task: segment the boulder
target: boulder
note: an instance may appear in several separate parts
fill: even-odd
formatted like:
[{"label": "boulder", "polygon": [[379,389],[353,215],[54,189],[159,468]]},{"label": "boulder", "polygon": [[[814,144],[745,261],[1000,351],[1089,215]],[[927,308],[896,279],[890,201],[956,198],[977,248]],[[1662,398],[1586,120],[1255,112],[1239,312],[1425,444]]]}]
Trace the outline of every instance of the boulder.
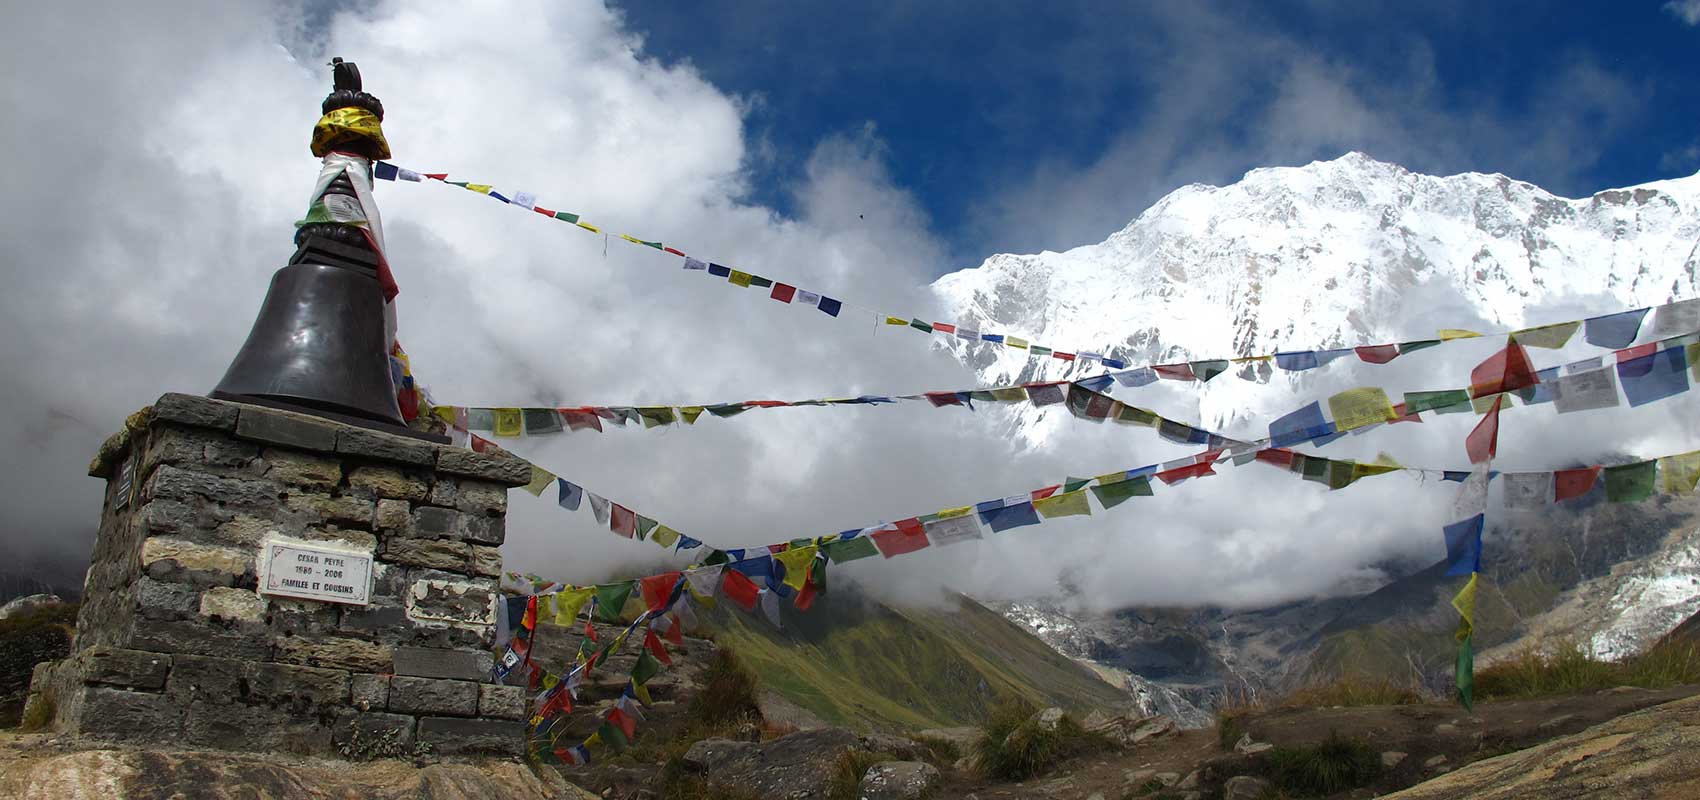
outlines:
[{"label": "boulder", "polygon": [[822,728],[794,733],[765,742],[740,742],[723,739],[702,740],[692,745],[682,759],[685,767],[700,774],[709,783],[726,788],[736,788],[761,797],[807,798],[824,797],[833,767],[845,751],[862,749],[861,743],[855,734],[841,728]]},{"label": "boulder", "polygon": [[1388,769],[1393,769],[1403,763],[1408,756],[1406,752],[1392,751],[1380,753],[1380,758],[1383,768]]},{"label": "boulder", "polygon": [[1067,714],[1062,708],[1050,707],[1037,712],[1026,723],[1044,731],[1055,731]]},{"label": "boulder", "polygon": [[891,755],[904,761],[923,761],[929,754],[928,749],[920,743],[910,739],[886,733],[872,733],[861,736],[862,748],[871,753]]},{"label": "boulder", "polygon": [[1249,733],[1243,735],[1234,747],[1235,752],[1241,755],[1255,755],[1273,749],[1273,745],[1268,743],[1253,742]]},{"label": "boulder", "polygon": [[64,601],[58,596],[53,594],[34,594],[15,598],[0,607],[0,620],[9,619],[25,615],[44,606],[59,604]]},{"label": "boulder", "polygon": [[1087,731],[1101,735],[1124,747],[1131,747],[1140,741],[1174,732],[1173,720],[1161,716],[1145,717],[1132,714],[1110,714],[1100,711],[1094,711],[1086,717],[1082,724]]},{"label": "boulder", "polygon": [[1266,779],[1250,776],[1239,776],[1230,779],[1224,783],[1222,796],[1223,800],[1260,800],[1271,789],[1271,783]]},{"label": "boulder", "polygon": [[858,795],[861,800],[916,800],[929,794],[941,781],[940,772],[930,764],[918,761],[881,762],[870,768],[861,781]]},{"label": "boulder", "polygon": [[1162,716],[1153,716],[1145,719],[1135,728],[1129,737],[1131,743],[1136,744],[1145,740],[1170,735],[1176,731],[1176,725],[1172,719]]}]

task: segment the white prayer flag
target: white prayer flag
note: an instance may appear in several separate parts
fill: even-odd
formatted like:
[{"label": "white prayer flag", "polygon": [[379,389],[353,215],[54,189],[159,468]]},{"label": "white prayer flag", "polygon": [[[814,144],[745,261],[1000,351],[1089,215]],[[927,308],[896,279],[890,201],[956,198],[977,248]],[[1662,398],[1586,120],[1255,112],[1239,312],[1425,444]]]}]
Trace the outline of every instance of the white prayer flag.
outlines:
[{"label": "white prayer flag", "polygon": [[1690,299],[1660,306],[1656,309],[1652,325],[1652,334],[1659,337],[1679,335],[1700,329],[1700,299]]},{"label": "white prayer flag", "polygon": [[982,538],[980,528],[975,515],[970,514],[961,516],[939,519],[926,523],[924,527],[929,540],[932,544],[942,546]]},{"label": "white prayer flag", "polygon": [[1464,520],[1486,511],[1489,485],[1489,469],[1487,461],[1475,466],[1470,475],[1462,484],[1454,503],[1452,520]]},{"label": "white prayer flag", "polygon": [[813,306],[818,306],[820,295],[803,290],[798,290],[795,295],[794,302],[798,304]]},{"label": "white prayer flag", "polygon": [[422,174],[403,168],[398,168],[398,178],[401,180],[416,182],[422,181]]},{"label": "white prayer flag", "polygon": [[686,257],[683,269],[688,270],[706,270],[708,265],[704,262],[693,257]]},{"label": "white prayer flag", "polygon": [[1530,472],[1528,473],[1503,473],[1501,477],[1503,481],[1504,502],[1507,509],[1516,511],[1539,510],[1552,501],[1553,474],[1549,472]]},{"label": "white prayer flag", "polygon": [[1615,371],[1610,369],[1596,369],[1591,371],[1562,376],[1553,382],[1552,393],[1557,413],[1562,414],[1587,410],[1615,407],[1619,405]]},{"label": "white prayer flag", "polygon": [[535,195],[529,192],[520,191],[515,193],[510,204],[531,210],[535,208]]},{"label": "white prayer flag", "polygon": [[599,524],[608,524],[610,515],[610,502],[608,499],[587,491],[585,493],[591,505],[595,518]]}]

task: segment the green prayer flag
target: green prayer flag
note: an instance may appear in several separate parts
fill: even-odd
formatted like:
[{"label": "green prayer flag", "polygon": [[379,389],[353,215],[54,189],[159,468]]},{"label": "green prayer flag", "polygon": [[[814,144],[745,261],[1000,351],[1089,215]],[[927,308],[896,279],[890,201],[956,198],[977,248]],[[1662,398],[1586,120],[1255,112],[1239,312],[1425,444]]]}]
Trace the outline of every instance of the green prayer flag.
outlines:
[{"label": "green prayer flag", "polygon": [[613,751],[617,753],[625,750],[629,742],[623,731],[618,726],[605,722],[597,729],[597,734],[606,745]]},{"label": "green prayer flag", "polygon": [[638,514],[635,531],[636,539],[641,541],[646,539],[649,533],[657,527],[658,521],[639,515]]},{"label": "green prayer flag", "polygon": [[921,331],[930,333],[934,330],[931,325],[918,319],[913,319],[908,323],[909,326]]},{"label": "green prayer flag", "polygon": [[1648,499],[1654,492],[1657,462],[1651,460],[1632,464],[1605,468],[1606,495],[1609,502],[1638,502]]},{"label": "green prayer flag", "polygon": [[1052,354],[1053,350],[1049,347],[1034,345],[1029,348],[1029,353],[1036,355],[1047,355]]},{"label": "green prayer flag", "polygon": [[840,564],[877,555],[879,554],[876,546],[868,536],[859,536],[848,540],[833,542],[823,545],[823,550],[830,558],[832,562]]},{"label": "green prayer flag", "polygon": [[1470,398],[1468,390],[1453,390],[1414,392],[1409,392],[1404,395],[1407,414],[1431,410],[1441,410],[1440,413],[1451,413],[1470,410]]},{"label": "green prayer flag", "polygon": [[823,551],[815,557],[809,568],[809,578],[814,583],[816,592],[824,594],[827,588],[826,576],[829,560]]},{"label": "green prayer flag", "polygon": [[1303,455],[1305,456],[1296,455],[1295,458],[1303,457],[1302,472],[1304,479],[1328,484],[1328,477],[1330,460],[1322,457]]},{"label": "green prayer flag", "polygon": [[571,223],[578,223],[580,219],[579,214],[561,211],[557,211],[553,216],[557,219]]},{"label": "green prayer flag", "polygon": [[1350,460],[1332,460],[1328,462],[1326,482],[1331,490],[1338,490],[1350,485],[1356,479],[1355,462]]},{"label": "green prayer flag", "polygon": [[1191,362],[1190,366],[1195,377],[1201,382],[1205,382],[1227,370],[1230,362],[1226,360],[1205,360]]},{"label": "green prayer flag", "polygon": [[646,683],[662,670],[662,665],[648,649],[640,649],[640,655],[630,674],[632,682],[638,684]]},{"label": "green prayer flag", "polygon": [[724,418],[728,418],[743,412],[748,409],[741,403],[729,403],[707,406],[706,409],[709,413],[717,417]]},{"label": "green prayer flag", "polygon": [[1420,340],[1400,343],[1398,346],[1400,354],[1405,354],[1440,345],[1442,340],[1436,339],[1430,340]]},{"label": "green prayer flag", "polygon": [[617,622],[620,618],[620,614],[632,592],[636,582],[631,580],[622,583],[608,584],[600,584],[595,587],[597,612],[598,617],[604,621]]},{"label": "green prayer flag", "polygon": [[1110,509],[1132,497],[1139,496],[1153,496],[1149,478],[1143,478],[1121,481],[1113,483],[1090,487],[1104,509]]},{"label": "green prayer flag", "polygon": [[749,282],[752,287],[770,288],[773,284],[772,280],[759,276],[752,275]]},{"label": "green prayer flag", "polygon": [[1124,406],[1113,416],[1116,421],[1148,426],[1155,426],[1158,419],[1157,415],[1152,412],[1132,406]]},{"label": "green prayer flag", "polygon": [[1066,493],[1075,491],[1084,487],[1093,481],[1089,478],[1078,478],[1070,476],[1065,478],[1062,491]]},{"label": "green prayer flag", "polygon": [[1462,706],[1468,711],[1473,709],[1473,637],[1465,632],[1468,628],[1468,623],[1460,622],[1460,633],[1464,634],[1460,642],[1456,659],[1455,674],[1459,699]]}]

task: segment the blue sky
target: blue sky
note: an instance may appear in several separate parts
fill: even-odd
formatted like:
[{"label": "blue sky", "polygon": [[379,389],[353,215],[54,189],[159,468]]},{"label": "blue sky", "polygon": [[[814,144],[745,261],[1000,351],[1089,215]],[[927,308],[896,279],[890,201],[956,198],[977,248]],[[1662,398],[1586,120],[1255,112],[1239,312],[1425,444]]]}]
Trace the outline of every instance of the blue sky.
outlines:
[{"label": "blue sky", "polygon": [[1101,240],[1163,194],[1189,182],[1228,183],[1256,166],[1300,164],[1355,149],[1426,173],[1502,172],[1569,197],[1699,170],[1700,30],[1687,20],[1700,16],[1700,3],[1373,3],[1327,2],[1215,3],[834,3],[708,0],[685,3],[617,2],[650,57],[694,66],[707,80],[746,102],[753,201],[789,212],[797,203],[791,192],[823,141],[846,141],[884,161],[896,183],[914,194],[961,267],[995,252],[1058,249]]}]

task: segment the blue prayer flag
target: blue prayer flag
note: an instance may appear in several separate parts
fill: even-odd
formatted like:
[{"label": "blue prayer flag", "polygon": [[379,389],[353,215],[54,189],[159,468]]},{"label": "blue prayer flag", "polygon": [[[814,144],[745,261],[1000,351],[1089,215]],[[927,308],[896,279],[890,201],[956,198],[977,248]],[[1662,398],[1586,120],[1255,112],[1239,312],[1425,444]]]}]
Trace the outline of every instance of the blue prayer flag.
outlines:
[{"label": "blue prayer flag", "polygon": [[675,551],[687,550],[694,549],[703,545],[702,541],[681,534],[680,538],[675,547]]},{"label": "blue prayer flag", "polygon": [[1632,407],[1656,401],[1688,390],[1688,367],[1683,346],[1677,345],[1649,355],[1618,363],[1617,372],[1621,386]]},{"label": "blue prayer flag", "polygon": [[1126,367],[1126,363],[1118,359],[1108,358],[1104,358],[1100,361],[1106,366],[1115,369],[1123,369]]},{"label": "blue prayer flag", "polygon": [[1626,347],[1634,341],[1638,334],[1641,323],[1649,309],[1644,308],[1585,320],[1584,337],[1587,343],[1597,346],[1616,349]]},{"label": "blue prayer flag", "polygon": [[1559,377],[1560,367],[1552,367],[1535,372],[1539,383],[1518,389],[1517,394],[1525,405],[1534,405],[1548,403],[1553,401],[1552,385]]},{"label": "blue prayer flag", "polygon": [[1319,367],[1319,363],[1316,351],[1296,351],[1294,352],[1278,352],[1275,357],[1277,366],[1283,370],[1298,371]]},{"label": "blue prayer flag", "polygon": [[710,263],[708,270],[709,274],[721,277],[729,277],[731,272],[730,268],[725,266],[714,263]]},{"label": "blue prayer flag", "polygon": [[995,511],[1004,507],[1004,502],[1001,498],[996,500],[985,501],[975,504],[975,512]]},{"label": "blue prayer flag", "polygon": [[1467,471],[1443,471],[1442,476],[1443,480],[1462,483],[1467,480],[1471,473]]},{"label": "blue prayer flag", "polygon": [[1319,402],[1313,402],[1306,406],[1288,414],[1272,422],[1269,427],[1271,447],[1285,447],[1312,440],[1319,446],[1329,443],[1343,435],[1336,432],[1335,426],[1324,418]]},{"label": "blue prayer flag", "polygon": [[398,170],[396,166],[382,161],[378,161],[373,166],[375,178],[385,180],[396,180],[398,174]]},{"label": "blue prayer flag", "polygon": [[1313,354],[1318,366],[1327,364],[1336,359],[1349,354],[1355,354],[1355,349],[1349,348],[1337,349],[1317,351]]},{"label": "blue prayer flag", "polygon": [[1161,465],[1153,464],[1126,471],[1126,475],[1129,480],[1135,479],[1141,477],[1155,475]]},{"label": "blue prayer flag", "polygon": [[842,306],[841,301],[822,295],[816,307],[821,311],[829,315],[834,317],[838,316]]},{"label": "blue prayer flag", "polygon": [[1114,380],[1110,375],[1101,375],[1083,379],[1077,383],[1090,391],[1101,393],[1108,389]]},{"label": "blue prayer flag", "polygon": [[1035,508],[1031,502],[1024,502],[1016,505],[979,511],[980,520],[995,532],[1000,532],[1014,528],[1038,524],[1040,521]]},{"label": "blue prayer flag", "polygon": [[1150,384],[1159,379],[1155,371],[1148,366],[1136,369],[1116,373],[1112,376],[1117,381],[1128,387],[1138,387]]},{"label": "blue prayer flag", "polygon": [[1481,538],[1486,515],[1479,513],[1467,519],[1444,527],[1444,532],[1447,550],[1447,561],[1449,565],[1445,575],[1449,577],[1456,576],[1466,576],[1481,570]]},{"label": "blue prayer flag", "polygon": [[[774,561],[771,556],[765,554],[757,557],[745,559],[734,559],[727,565],[750,578],[761,577],[768,577],[774,575]],[[740,550],[736,551],[728,551],[729,557],[735,552],[740,555],[744,552]]]},{"label": "blue prayer flag", "polygon": [[566,480],[558,478],[558,504],[562,507],[572,511],[579,509],[583,496],[583,488]]},{"label": "blue prayer flag", "polygon": [[1004,336],[999,334],[981,334],[981,340],[989,342],[1000,343],[1004,342]]}]

